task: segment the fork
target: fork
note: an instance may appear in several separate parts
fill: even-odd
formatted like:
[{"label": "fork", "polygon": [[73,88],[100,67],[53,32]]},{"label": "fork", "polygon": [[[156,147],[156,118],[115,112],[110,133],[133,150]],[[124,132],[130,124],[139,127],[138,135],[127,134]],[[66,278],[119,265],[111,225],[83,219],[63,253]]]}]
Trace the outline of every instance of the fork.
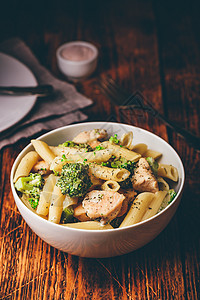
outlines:
[{"label": "fork", "polygon": [[152,115],[160,120],[180,136],[186,140],[188,144],[189,144],[193,147],[198,151],[200,151],[200,137],[197,136],[185,129],[180,127],[176,124],[158,112],[147,99],[145,99],[141,92],[138,91],[134,93],[129,94],[124,90],[110,77],[106,77],[101,79],[98,83],[98,86],[102,92],[110,101],[116,105],[120,106],[122,109],[125,108],[139,109],[145,111],[152,114]]}]

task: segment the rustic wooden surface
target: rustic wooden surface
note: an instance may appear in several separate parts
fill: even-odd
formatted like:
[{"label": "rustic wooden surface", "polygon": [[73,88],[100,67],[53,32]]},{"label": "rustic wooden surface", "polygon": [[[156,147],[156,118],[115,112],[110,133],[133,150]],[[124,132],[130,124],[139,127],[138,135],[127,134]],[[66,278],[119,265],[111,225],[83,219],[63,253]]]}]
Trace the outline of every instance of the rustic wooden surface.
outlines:
[{"label": "rustic wooden surface", "polygon": [[142,127],[153,132],[168,141],[177,151],[182,158],[187,176],[185,190],[180,206],[175,216],[165,230],[154,240],[143,248],[124,256],[106,259],[89,259],[72,256],[52,248],[35,235],[25,223],[17,209],[10,190],[9,177],[12,164],[20,151],[30,141],[24,140],[15,145],[5,148],[0,154],[1,175],[0,180],[1,191],[0,206],[1,233],[0,242],[0,299],[142,299],[200,299],[199,267],[200,257],[200,244],[199,231],[200,227],[199,154],[174,133],[161,123],[150,116],[132,111],[124,113],[112,105],[99,91],[95,84],[99,77],[108,74],[119,81],[127,90],[140,90],[162,112],[172,120],[200,136],[199,115],[200,107],[200,15],[197,2],[187,1],[182,2],[133,0],[113,1],[78,1],[53,1],[44,6],[41,2],[38,6],[34,1],[30,6],[24,1],[8,1],[5,11],[1,10],[0,27],[2,29],[0,35],[1,41],[13,36],[19,36],[29,45],[41,62],[59,78],[63,78],[57,68],[55,54],[56,48],[64,42],[79,39],[93,42],[99,49],[100,55],[98,69],[92,77],[77,85],[77,89],[94,100],[94,105],[84,110],[88,115],[88,121],[100,120],[121,122]]}]

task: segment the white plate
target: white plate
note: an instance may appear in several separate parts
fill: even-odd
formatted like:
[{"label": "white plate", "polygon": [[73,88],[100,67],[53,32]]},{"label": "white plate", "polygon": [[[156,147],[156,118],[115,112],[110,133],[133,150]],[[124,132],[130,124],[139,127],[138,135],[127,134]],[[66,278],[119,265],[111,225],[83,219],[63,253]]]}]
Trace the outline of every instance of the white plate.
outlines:
[{"label": "white plate", "polygon": [[[28,114],[34,105],[36,101],[37,97],[35,96],[16,96],[0,95],[0,132],[7,129],[15,124]],[[30,70],[23,64],[14,58],[5,54],[0,53],[0,86],[36,86],[37,82],[34,76]]]}]

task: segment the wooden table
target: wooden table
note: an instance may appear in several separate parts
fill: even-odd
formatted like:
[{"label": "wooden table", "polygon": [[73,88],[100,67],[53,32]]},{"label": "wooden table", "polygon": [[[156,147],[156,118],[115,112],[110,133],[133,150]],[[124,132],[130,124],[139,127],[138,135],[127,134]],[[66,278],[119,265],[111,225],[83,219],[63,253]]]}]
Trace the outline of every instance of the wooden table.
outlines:
[{"label": "wooden table", "polygon": [[79,1],[68,1],[49,2],[48,7],[34,4],[27,6],[26,2],[10,4],[0,18],[1,30],[1,41],[12,36],[19,36],[29,45],[43,65],[59,78],[63,78],[57,68],[55,54],[57,47],[65,42],[78,39],[90,41],[98,47],[100,54],[98,68],[92,77],[77,85],[78,90],[94,100],[94,105],[84,110],[90,121],[115,121],[138,126],[151,131],[160,136],[171,144],[179,154],[184,164],[187,177],[184,194],[177,213],[165,230],[154,240],[143,248],[124,256],[105,259],[95,259],[79,258],[57,250],[45,243],[31,231],[17,210],[10,188],[9,178],[11,167],[17,155],[29,141],[21,141],[4,149],[0,154],[1,176],[0,180],[1,190],[0,206],[1,210],[0,265],[0,299],[137,299],[179,299],[200,299],[199,270],[200,254],[199,221],[200,217],[199,184],[200,167],[199,154],[183,140],[157,120],[146,114],[139,114],[130,110],[123,114],[118,108],[111,105],[106,97],[102,95],[94,83],[101,76],[110,75],[129,91],[139,90],[150,100],[157,109],[172,120],[200,136],[199,116],[200,103],[200,13],[194,1],[181,2],[176,6],[172,1],[147,1],[143,0],[133,1]]}]

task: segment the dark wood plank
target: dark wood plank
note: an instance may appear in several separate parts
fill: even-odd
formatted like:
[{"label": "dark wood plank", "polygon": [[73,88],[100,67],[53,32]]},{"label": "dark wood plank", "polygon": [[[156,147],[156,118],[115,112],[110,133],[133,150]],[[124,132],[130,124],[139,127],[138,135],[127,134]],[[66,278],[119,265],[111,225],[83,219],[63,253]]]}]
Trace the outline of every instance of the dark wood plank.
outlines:
[{"label": "dark wood plank", "polygon": [[[200,136],[199,115],[200,108],[198,99],[200,90],[199,71],[199,62],[200,58],[199,51],[199,37],[192,33],[200,27],[199,19],[194,24],[193,15],[197,17],[196,6],[193,2],[188,1],[180,6],[174,7],[173,12],[169,3],[161,6],[159,2],[155,6],[155,10],[158,26],[159,45],[161,56],[161,71],[163,83],[163,89],[165,92],[165,106],[170,119],[176,121],[179,125],[188,129],[194,133]],[[199,154],[174,133],[169,131],[169,140],[176,149],[182,158],[185,168],[187,181],[185,191],[180,209],[180,214],[178,214],[179,230],[180,243],[182,246],[180,250],[183,265],[182,265],[184,277],[184,285],[187,292],[185,296],[189,299],[197,299],[200,291],[198,286],[199,270],[199,254],[196,250],[199,244],[198,234],[200,225],[199,218],[196,213],[200,209],[199,198],[199,177],[200,173]]]}]

